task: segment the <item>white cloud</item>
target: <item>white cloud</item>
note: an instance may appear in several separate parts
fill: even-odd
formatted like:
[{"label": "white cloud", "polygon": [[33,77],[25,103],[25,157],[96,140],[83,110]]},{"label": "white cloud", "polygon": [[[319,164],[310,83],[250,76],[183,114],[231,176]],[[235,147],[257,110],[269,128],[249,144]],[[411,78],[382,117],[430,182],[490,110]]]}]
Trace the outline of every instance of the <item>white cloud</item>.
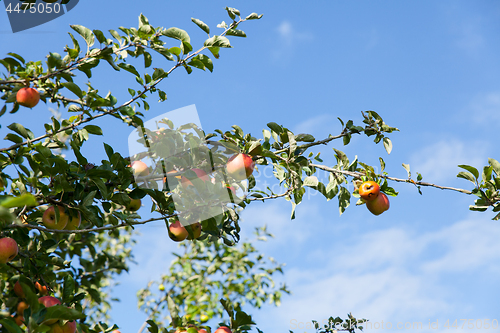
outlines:
[{"label": "white cloud", "polygon": [[455,178],[459,171],[464,171],[457,166],[464,164],[474,166],[479,169],[485,162],[484,158],[486,151],[486,147],[476,142],[471,142],[465,143],[455,139],[442,140],[428,146],[413,154],[410,159],[411,170],[422,174],[425,181],[433,183],[438,183]]},{"label": "white cloud", "polygon": [[500,92],[496,91],[498,92],[493,92],[481,94],[475,97],[468,107],[465,110],[462,117],[468,121],[472,121],[483,126],[487,125],[491,125],[495,126],[500,120]]},{"label": "white cloud", "polygon": [[[369,232],[357,237],[354,241],[349,241],[327,247],[322,246],[323,262],[312,269],[304,269],[300,264],[287,270],[286,279],[294,295],[286,299],[281,307],[267,311],[263,315],[257,314],[256,319],[259,323],[282,329],[291,329],[295,332],[304,332],[304,329],[298,329],[298,323],[306,323],[313,319],[320,322],[332,315],[343,315],[351,311],[356,316],[368,318],[373,324],[390,321],[395,329],[398,322],[421,322],[424,329],[428,327],[429,321],[463,315],[464,308],[469,313],[474,313],[475,306],[460,300],[462,289],[452,281],[447,279],[450,272],[455,274],[477,272],[491,281],[497,280],[500,274],[500,225],[494,221],[483,221],[478,219],[461,221],[436,231],[418,234],[402,228],[394,228]],[[445,322],[441,322],[440,330]]]},{"label": "white cloud", "polygon": [[313,40],[313,35],[310,33],[297,31],[294,27],[291,22],[285,20],[280,23],[276,30],[278,37],[278,41],[275,48],[273,52],[273,56],[275,60],[279,60],[281,64],[289,60],[292,53],[300,43],[301,43]]}]

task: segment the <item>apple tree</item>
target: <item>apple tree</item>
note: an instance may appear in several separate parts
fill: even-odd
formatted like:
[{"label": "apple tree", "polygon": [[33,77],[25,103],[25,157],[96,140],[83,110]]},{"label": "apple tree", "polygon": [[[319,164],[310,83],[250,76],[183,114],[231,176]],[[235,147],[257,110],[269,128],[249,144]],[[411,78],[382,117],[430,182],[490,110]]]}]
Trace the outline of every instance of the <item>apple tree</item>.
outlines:
[{"label": "apple tree", "polygon": [[[163,84],[173,71],[183,69],[189,74],[196,69],[212,71],[220,53],[232,47],[230,38],[246,37],[240,26],[263,16],[255,13],[243,17],[237,9],[226,7],[230,22],[218,24],[220,34],[214,34],[207,24],[196,18],[191,21],[208,36],[203,45],[194,47],[187,31],[179,28],[153,27],[145,16],[139,15],[139,26],[103,32],[74,24],[69,35],[72,46],[67,46],[62,53],[50,52],[45,61],[27,60],[21,55],[9,53],[0,61],[2,67],[0,117],[8,111],[21,117],[24,109],[42,102],[67,112],[72,116],[48,118],[42,133],[35,133],[18,122],[8,125],[7,144],[0,151],[0,283],[2,287],[0,330],[4,332],[110,332],[119,328],[107,316],[112,300],[110,294],[116,277],[127,270],[133,259],[134,232],[144,224],[163,220],[171,238],[180,242],[181,252],[159,281],[153,281],[138,292],[138,305],[149,317],[139,331],[162,332],[219,332],[205,324],[212,319],[233,332],[246,332],[257,324],[241,308],[245,305],[259,309],[265,301],[279,306],[282,295],[290,292],[286,285],[276,285],[272,277],[283,272],[282,265],[258,252],[253,243],[272,237],[264,227],[255,229],[255,241],[241,241],[239,215],[251,203],[283,198],[291,203],[291,219],[307,191],[318,191],[328,200],[337,199],[341,215],[355,197],[357,206],[365,204],[376,215],[389,208],[389,199],[398,195],[389,182],[405,182],[420,188],[424,186],[457,191],[478,197],[470,209],[482,212],[491,207],[500,220],[500,163],[492,158],[481,170],[465,165],[458,176],[472,182],[471,190],[446,187],[423,182],[420,174],[413,180],[408,165],[402,164],[408,172],[408,179],[397,179],[384,172],[386,162],[380,157],[380,174],[374,167],[356,159],[350,160],[337,146],[333,149],[337,164],[325,166],[315,147],[341,142],[348,146],[352,135],[363,135],[384,146],[388,154],[393,149],[389,134],[399,129],[388,125],[376,111],[363,111],[357,121],[339,119],[343,130],[324,139],[302,133],[298,134],[275,122],[268,123],[257,137],[237,126],[207,134],[194,124],[177,124],[168,119],[161,119],[162,127],[152,131],[144,125],[151,99],[167,100]],[[102,135],[106,130],[94,124],[100,118],[113,118],[124,126],[140,129],[139,144],[150,149],[134,156],[119,152],[106,143],[102,148],[107,157],[98,164],[91,163],[81,150],[92,137]],[[92,84],[92,74],[108,65],[122,75],[133,76],[138,84],[128,89],[129,99],[119,100],[114,96],[112,82],[108,87],[111,92],[104,96]],[[318,332],[362,330],[364,320],[349,314],[345,319],[332,316],[325,328],[316,323]],[[277,193],[269,188],[260,188],[253,169],[271,168],[282,191]],[[137,211],[142,202],[155,216],[144,220]],[[200,218],[198,214],[216,207],[222,208],[218,213]],[[227,171],[231,177],[223,179],[212,174],[218,169]],[[316,175],[321,171],[329,174],[328,183],[321,183]],[[175,229],[171,227],[186,215],[192,219]],[[240,164],[230,166],[233,156],[242,156]],[[187,214],[178,207],[192,202]],[[222,193],[232,200],[222,201],[215,193]],[[166,150],[174,157],[165,159]],[[140,166],[132,162],[147,160]],[[162,69],[160,63],[172,64]]]}]

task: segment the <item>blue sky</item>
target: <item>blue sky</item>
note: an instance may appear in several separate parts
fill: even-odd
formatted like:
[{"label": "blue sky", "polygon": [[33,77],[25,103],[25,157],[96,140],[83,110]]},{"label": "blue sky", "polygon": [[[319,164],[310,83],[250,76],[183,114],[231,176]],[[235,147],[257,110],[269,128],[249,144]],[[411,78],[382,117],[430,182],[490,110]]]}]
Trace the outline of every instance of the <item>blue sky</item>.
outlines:
[{"label": "blue sky", "polygon": [[[206,36],[189,20],[193,17],[204,20],[215,32],[217,23],[228,20],[224,6],[236,7],[245,15],[251,12],[264,13],[264,18],[239,26],[248,34],[246,39],[231,39],[234,49],[222,51],[213,73],[177,71],[161,84],[169,99],[161,104],[152,103],[147,119],[195,103],[204,131],[227,130],[235,123],[259,138],[266,123],[274,121],[297,132],[308,132],[319,138],[342,131],[337,117],[361,123],[361,110],[375,110],[391,125],[401,130],[390,135],[394,146],[391,156],[367,137],[355,137],[347,148],[340,142],[320,148],[326,165],[335,163],[331,147],[343,150],[348,156],[376,166],[381,155],[391,176],[406,178],[406,172],[400,164],[409,163],[413,172],[419,171],[427,182],[469,189],[467,181],[456,178],[459,164],[469,164],[481,168],[490,156],[500,161],[497,133],[500,116],[500,4],[496,1],[330,1],[294,2],[192,1],[188,3],[167,1],[128,2],[87,0],[80,2],[74,10],[56,20],[24,32],[12,34],[5,13],[0,13],[0,53],[16,52],[31,60],[44,58],[50,52],[61,52],[71,42],[67,33],[70,23],[104,31],[122,26],[136,26],[138,14],[143,13],[153,26],[180,27],[190,32],[193,45],[199,45]],[[374,323],[423,322],[423,331],[444,332],[447,319],[499,320],[500,224],[491,220],[493,212],[479,213],[467,210],[474,198],[453,192],[424,187],[422,197],[410,184],[391,184],[401,195],[391,199],[391,209],[380,216],[372,216],[365,208],[352,206],[339,218],[336,198],[329,202],[312,193],[299,207],[296,220],[289,220],[290,206],[285,200],[252,204],[243,214],[243,237],[251,238],[252,229],[265,223],[276,238],[259,247],[265,253],[286,264],[284,279],[295,294],[284,297],[282,306],[252,312],[259,328],[266,332],[313,332],[306,329],[294,329],[293,324],[353,313]],[[162,223],[141,226],[136,258],[140,264],[131,268],[130,274],[122,276],[116,293],[122,300],[111,313],[123,332],[137,332],[145,317],[136,311],[135,292],[167,269],[177,245],[169,241]],[[94,75],[93,84],[105,93],[110,89],[119,100],[127,98],[127,87],[136,88],[133,75],[117,74],[105,64],[102,73]],[[5,136],[5,126],[17,120],[39,134],[51,114],[48,106],[42,103],[31,110],[23,109],[13,115],[2,115],[0,135]],[[129,129],[109,119],[99,121],[105,130],[104,141],[126,155]],[[105,157],[100,139],[86,145],[84,152],[97,162]],[[439,329],[428,330],[428,323],[439,320]],[[149,206],[141,211],[147,217]]]}]

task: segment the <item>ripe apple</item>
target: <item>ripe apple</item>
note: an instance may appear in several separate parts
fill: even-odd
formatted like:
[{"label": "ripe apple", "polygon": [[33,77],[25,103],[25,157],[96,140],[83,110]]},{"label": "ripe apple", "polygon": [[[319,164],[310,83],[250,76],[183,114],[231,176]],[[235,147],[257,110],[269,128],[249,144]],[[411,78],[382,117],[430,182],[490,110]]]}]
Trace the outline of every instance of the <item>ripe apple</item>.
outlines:
[{"label": "ripe apple", "polygon": [[[50,296],[43,296],[38,299],[39,303],[44,305],[47,308],[56,305],[61,304],[60,300],[54,297]],[[57,319],[52,319],[44,321],[44,324],[49,325],[51,325],[57,322],[59,320]]]},{"label": "ripe apple", "polygon": [[57,206],[59,210],[59,219],[57,222],[56,219],[55,206],[50,206],[44,213],[42,219],[42,221],[46,228],[51,229],[61,230],[65,228],[68,223],[69,217],[65,212],[63,207],[59,206]]},{"label": "ripe apple", "polygon": [[47,287],[44,285],[42,286],[39,282],[35,282],[35,287],[40,293],[40,294],[45,295],[49,294],[48,293]]},{"label": "ripe apple", "polygon": [[373,200],[371,201],[367,201],[366,204],[367,207],[370,212],[375,215],[379,215],[389,209],[390,203],[389,205],[389,201],[387,197],[384,193],[380,192],[377,197]]},{"label": "ripe apple", "polygon": [[14,320],[18,326],[22,326],[24,323],[24,317],[21,315],[15,315],[17,316],[12,315],[10,316],[14,318]]},{"label": "ripe apple", "polygon": [[149,175],[150,172],[148,167],[147,164],[142,161],[133,161],[130,166],[131,167],[133,168],[133,172],[135,177],[145,176]]},{"label": "ripe apple", "polygon": [[71,218],[64,229],[67,230],[77,230],[81,223],[81,214],[79,211],[77,216],[72,216]]},{"label": "ripe apple", "polygon": [[228,174],[232,177],[237,180],[243,180],[248,178],[253,172],[256,163],[252,159],[252,157],[246,154],[241,153],[232,156],[228,161],[226,165],[226,169]]},{"label": "ripe apple", "polygon": [[17,314],[19,315],[23,315],[24,310],[25,310],[30,307],[29,306],[26,302],[22,301],[18,303],[17,308]]},{"label": "ripe apple", "polygon": [[12,260],[17,256],[18,252],[18,247],[17,242],[13,239],[9,237],[5,237],[0,239],[0,263],[6,264],[6,263],[11,261]]},{"label": "ripe apple", "polygon": [[[203,181],[204,182],[205,182],[211,179],[210,178],[206,173],[206,172],[202,170],[197,168],[193,168],[192,171],[196,173],[197,177]],[[193,184],[188,178],[183,175],[182,174],[180,181],[183,188],[186,189],[189,185],[193,186]]]},{"label": "ripe apple", "polygon": [[374,181],[365,181],[367,182],[363,182],[359,188],[359,193],[360,197],[366,201],[370,201],[375,200],[378,195],[380,192],[380,188],[379,184]]},{"label": "ripe apple", "polygon": [[76,331],[76,323],[75,321],[71,321],[61,326],[59,323],[57,323],[51,326],[47,333],[75,333]]},{"label": "ripe apple", "polygon": [[25,294],[19,281],[16,281],[15,285],[14,283],[14,292],[17,296],[21,298],[25,298]]},{"label": "ripe apple", "polygon": [[190,237],[189,232],[187,238],[189,240],[190,240],[199,238],[201,234],[202,228],[201,223],[198,222],[190,225],[192,229],[194,238],[192,237]]},{"label": "ripe apple", "polygon": [[232,332],[229,328],[225,326],[222,326],[218,328],[214,333],[232,333]]},{"label": "ripe apple", "polygon": [[200,329],[199,328],[198,333],[209,333],[204,329]]},{"label": "ripe apple", "polygon": [[128,204],[126,208],[130,211],[137,211],[141,206],[141,199],[131,199],[130,203]]},{"label": "ripe apple", "polygon": [[27,107],[32,108],[37,105],[40,99],[40,97],[39,93],[36,89],[28,87],[24,87],[20,89],[19,89],[16,95],[16,101],[21,105]]},{"label": "ripe apple", "polygon": [[179,242],[187,238],[188,234],[188,233],[184,226],[177,220],[176,222],[172,223],[169,227],[169,237],[173,240],[177,242]]}]

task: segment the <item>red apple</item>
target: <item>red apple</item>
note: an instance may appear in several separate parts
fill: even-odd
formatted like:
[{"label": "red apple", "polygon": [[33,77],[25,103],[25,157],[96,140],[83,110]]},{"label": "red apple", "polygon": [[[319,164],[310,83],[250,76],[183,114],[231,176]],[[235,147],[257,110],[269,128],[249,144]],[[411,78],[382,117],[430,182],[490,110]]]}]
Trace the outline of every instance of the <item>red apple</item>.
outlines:
[{"label": "red apple", "polygon": [[252,157],[246,154],[241,153],[232,156],[228,161],[226,165],[226,169],[228,174],[232,177],[237,180],[243,180],[248,178],[253,172],[256,163],[252,159]]},{"label": "red apple", "polygon": [[[196,173],[197,177],[203,181],[204,182],[205,182],[211,179],[210,178],[206,173],[206,172],[202,170],[197,168],[193,168],[192,171]],[[193,184],[188,178],[183,175],[182,174],[180,181],[183,188],[186,189],[189,185],[193,186]]]},{"label": "red apple", "polygon": [[25,310],[30,307],[29,306],[26,302],[22,301],[18,303],[17,308],[17,314],[19,315],[23,315],[24,310]]},{"label": "red apple", "polygon": [[50,206],[44,213],[42,219],[42,221],[46,228],[51,229],[59,230],[63,230],[66,226],[68,224],[69,218],[67,214],[65,212],[63,207],[59,206],[57,206],[59,210],[59,219],[57,222],[56,219],[55,206]]},{"label": "red apple", "polygon": [[208,333],[205,329],[201,328],[203,329],[199,329],[198,332],[199,333]]},{"label": "red apple", "polygon": [[75,333],[76,331],[76,323],[75,321],[71,321],[61,326],[59,323],[52,325],[47,333]]},{"label": "red apple", "polygon": [[77,216],[72,216],[71,218],[64,229],[67,230],[77,230],[81,223],[81,214],[79,211]]},{"label": "red apple", "polygon": [[379,184],[374,181],[367,181],[362,183],[359,189],[359,193],[360,197],[366,201],[370,201],[375,200],[380,192],[380,188]]},{"label": "red apple", "polygon": [[377,197],[373,200],[365,202],[368,209],[371,213],[375,215],[379,215],[389,209],[390,203],[389,205],[389,201],[387,197],[384,193],[380,192]]},{"label": "red apple", "polygon": [[214,333],[232,333],[232,332],[229,328],[225,326],[222,326],[218,328]]},{"label": "red apple", "polygon": [[177,220],[176,222],[172,223],[169,227],[169,237],[173,240],[177,242],[179,242],[187,238],[188,234],[188,233],[184,226]]},{"label": "red apple", "polygon": [[15,285],[14,283],[14,292],[17,296],[21,298],[25,298],[25,294],[19,281],[16,281]]},{"label": "red apple", "polygon": [[190,237],[189,232],[187,238],[189,240],[190,240],[199,238],[201,234],[202,228],[201,223],[198,222],[190,225],[192,229],[194,238],[192,237]]},{"label": "red apple", "polygon": [[11,261],[17,256],[18,252],[18,247],[17,242],[13,239],[9,237],[5,237],[0,239],[0,263],[6,264],[6,263]]},{"label": "red apple", "polygon": [[26,107],[32,108],[37,105],[40,99],[40,97],[39,93],[36,89],[27,87],[22,87],[24,88],[19,89],[16,95],[16,99],[19,104]]},{"label": "red apple", "polygon": [[131,163],[130,167],[134,168],[133,169],[134,176],[138,177],[142,176],[146,176],[149,175],[150,172],[148,167],[147,164],[142,161],[135,161]]},{"label": "red apple", "polygon": [[[44,305],[47,308],[56,305],[61,304],[60,300],[54,297],[50,296],[43,296],[38,299],[39,303]],[[59,320],[57,319],[51,319],[44,321],[44,324],[49,325],[51,325],[57,322]]]},{"label": "red apple", "polygon": [[24,317],[21,315],[15,315],[17,316],[12,315],[10,316],[14,318],[14,320],[18,326],[22,326],[24,323]]}]

